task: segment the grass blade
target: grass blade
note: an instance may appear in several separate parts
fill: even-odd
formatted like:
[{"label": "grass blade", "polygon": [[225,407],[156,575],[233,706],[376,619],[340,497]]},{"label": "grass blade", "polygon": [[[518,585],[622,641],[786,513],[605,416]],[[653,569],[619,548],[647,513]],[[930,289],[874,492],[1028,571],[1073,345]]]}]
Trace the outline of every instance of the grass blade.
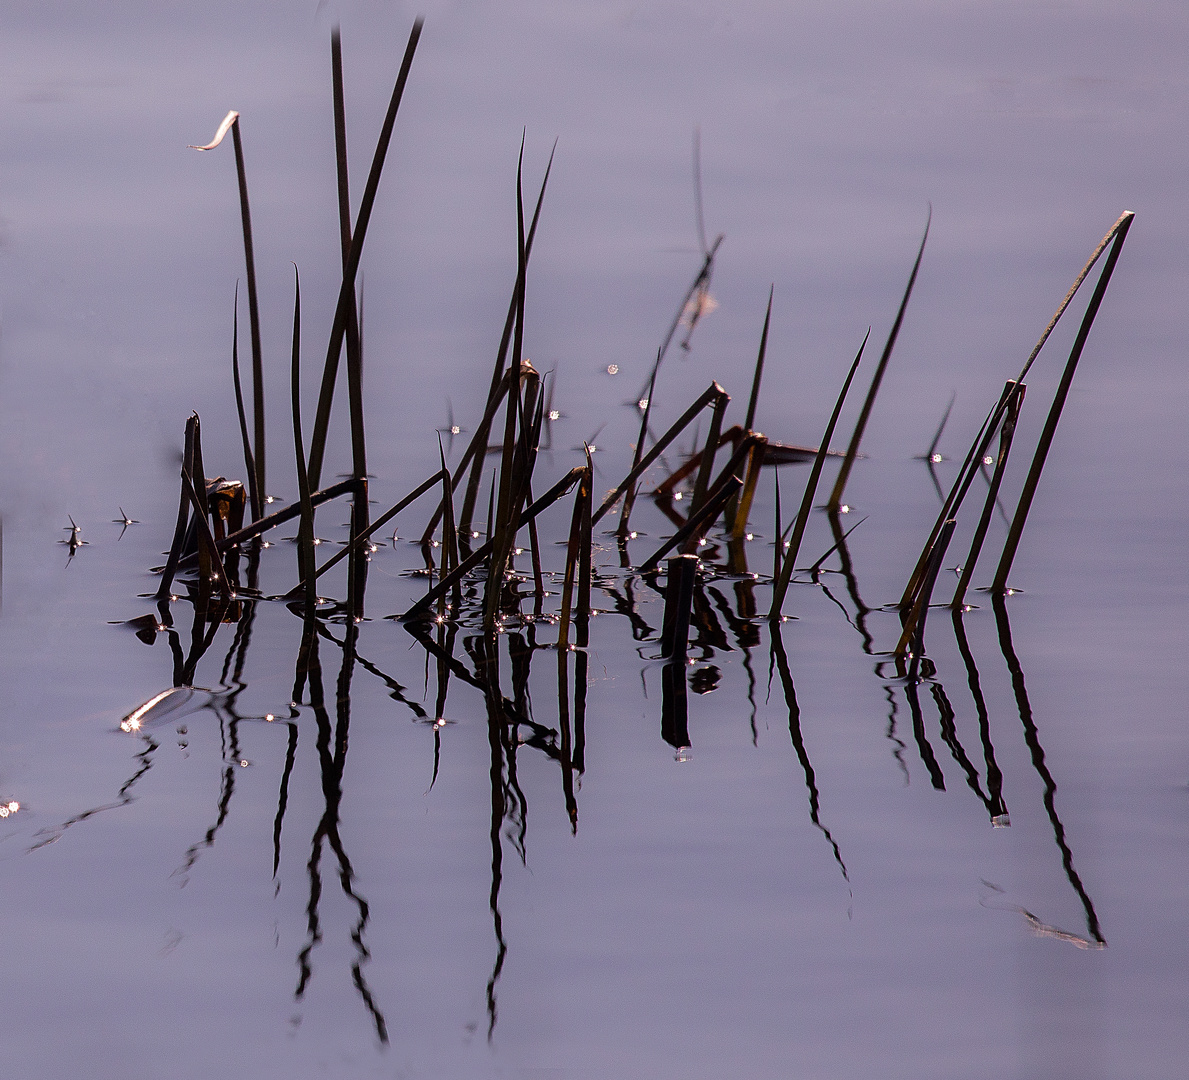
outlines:
[{"label": "grass blade", "polygon": [[309,455],[308,472],[311,489],[316,487],[320,480],[337,370],[348,320],[348,313],[354,301],[354,287],[364,243],[396,117],[423,26],[423,20],[419,17],[414,23],[378,140],[355,223],[329,341]]},{"label": "grass blade", "polygon": [[930,205],[927,223],[906,289],[865,400],[843,463],[827,505],[832,512],[840,508],[843,493],[860,446],[862,437],[898,336],[917,276],[928,236],[932,210]]},{"label": "grass blade", "polygon": [[961,608],[991,521],[1003,475],[1005,471],[1020,410],[1027,387],[1020,383],[1015,385],[1000,432],[1000,445],[983,510],[981,515],[950,606],[955,609]]},{"label": "grass blade", "polygon": [[770,288],[766,312],[748,407],[745,422],[743,426],[745,431],[751,431],[754,425],[754,420],[757,407],[760,386],[768,341],[774,290],[774,283]]},{"label": "grass blade", "polygon": [[1083,349],[1105,294],[1134,216],[1130,211],[1121,217],[1114,230],[1114,239],[1094,292],[1085,312],[1033,458],[991,588],[994,593],[1003,594],[1006,590],[1006,579],[1012,565],[1043,468]]},{"label": "grass blade", "polygon": [[783,601],[790,581],[821,473],[836,424],[853,379],[863,355],[870,333],[870,328],[866,334],[846,377],[827,425],[807,482],[799,512],[794,522],[788,549],[784,554],[781,570],[774,583],[772,603],[768,617],[771,622],[779,621]]}]

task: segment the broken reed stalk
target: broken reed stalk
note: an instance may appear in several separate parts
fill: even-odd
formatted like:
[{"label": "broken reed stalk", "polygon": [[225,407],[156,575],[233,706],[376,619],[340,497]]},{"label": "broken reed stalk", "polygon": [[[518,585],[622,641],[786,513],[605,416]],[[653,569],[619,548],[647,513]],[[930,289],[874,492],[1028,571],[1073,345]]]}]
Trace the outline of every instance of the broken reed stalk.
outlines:
[{"label": "broken reed stalk", "polygon": [[[352,287],[345,334],[346,347],[353,475],[362,481],[355,494],[352,515],[352,533],[367,528],[369,515],[366,447],[362,384],[362,343],[355,292]],[[346,273],[351,244],[351,229],[341,39],[340,29],[336,24],[331,34],[332,83],[340,241],[343,272]],[[362,573],[355,579],[350,601],[358,613],[362,612]]]},{"label": "broken reed stalk", "polygon": [[1012,522],[991,589],[993,593],[1002,594],[1007,590],[1006,580],[1016,553],[1041,474],[1083,349],[1105,294],[1134,216],[1128,212],[1121,217],[1114,230],[1114,239],[1093,294],[1085,312],[1038,443]]},{"label": "broken reed stalk", "polygon": [[[781,615],[781,609],[791,578],[809,516],[831,439],[848,392],[870,336],[869,328],[854,359],[842,386],[824,433],[806,485],[798,515],[793,524],[788,550],[784,552],[782,565],[774,583],[772,602],[768,618],[770,622],[777,622]],[[778,535],[778,545],[781,539]]]},{"label": "broken reed stalk", "polygon": [[295,285],[291,359],[291,405],[296,467],[301,511],[297,549],[299,578],[305,586],[306,617],[311,619],[316,608],[317,596],[313,571],[315,566],[313,516],[309,477],[305,458],[300,409],[300,286],[298,269],[294,263]]},{"label": "broken reed stalk", "polygon": [[838,511],[842,502],[842,497],[870,415],[892,352],[894,348],[915,283],[928,237],[932,210],[930,205],[926,226],[905,292],[863,405],[845,457],[827,505],[831,511]]},{"label": "broken reed stalk", "polygon": [[[523,238],[523,251],[519,242],[523,221],[522,211],[518,216],[518,248],[517,275],[496,358],[489,392],[487,413],[475,434],[472,445],[478,447],[472,466],[459,522],[464,538],[469,537],[474,510],[478,495],[490,426],[497,402],[497,391],[505,377],[505,366],[516,320],[523,308],[522,295],[525,285],[524,281],[556,149],[555,141],[544,175],[529,228]],[[522,207],[521,187],[524,140],[523,135],[517,173],[518,207]],[[518,364],[514,362],[509,378],[519,378]],[[456,481],[465,468],[465,460],[455,472]]]},{"label": "broken reed stalk", "polygon": [[779,469],[773,469],[774,479],[774,546],[772,579],[774,584],[779,575],[781,563],[781,557],[783,553],[783,540],[780,485],[779,480]]},{"label": "broken reed stalk", "polygon": [[757,409],[759,392],[768,341],[774,291],[774,283],[770,290],[753,381],[744,427],[745,432],[753,429],[755,414]]},{"label": "broken reed stalk", "polygon": [[308,460],[308,475],[311,488],[316,488],[320,480],[338,365],[348,322],[348,316],[354,301],[354,287],[364,243],[396,117],[422,29],[423,19],[417,18],[413,25],[377,144],[355,222],[329,340]]},{"label": "broken reed stalk", "polygon": [[688,634],[693,593],[699,559],[694,554],[680,554],[669,559],[667,563],[667,577],[661,641],[661,657],[675,663],[684,663],[688,647]]},{"label": "broken reed stalk", "polygon": [[236,281],[233,311],[233,333],[232,356],[233,380],[238,420],[240,429],[251,506],[252,520],[257,521],[263,517],[263,496],[259,489],[247,423],[242,392],[238,354],[238,280]]},{"label": "broken reed stalk", "polygon": [[589,623],[591,612],[592,558],[593,465],[589,445],[584,445],[587,462],[586,474],[580,482],[579,495],[581,502],[581,514],[579,540],[578,595],[576,622],[577,644],[582,649],[589,644]]},{"label": "broken reed stalk", "polygon": [[[534,581],[534,617],[540,617],[543,611],[544,587],[543,571],[540,556],[540,544],[535,519],[529,522],[529,531],[531,550],[531,559]],[[531,505],[533,499],[531,477],[527,489],[526,497]]]},{"label": "broken reed stalk", "polygon": [[[489,538],[486,543],[462,560],[458,568],[444,578],[398,618],[404,622],[418,618],[447,590],[451,588],[490,555],[494,540]],[[584,467],[575,467],[529,507],[521,513],[516,528],[523,528],[541,512],[560,498],[580,480]]]},{"label": "broken reed stalk", "polygon": [[999,452],[996,456],[995,469],[990,481],[984,507],[974,534],[968,554],[962,568],[960,578],[950,606],[956,610],[961,608],[988,530],[1009,456],[1013,438],[1026,390],[1025,383],[1016,383],[1008,401],[1006,413],[1001,427]]},{"label": "broken reed stalk", "polygon": [[598,509],[592,516],[592,524],[596,524],[607,513],[663,452],[667,447],[688,425],[706,405],[712,401],[721,390],[717,383],[713,383],[665,433],[639,461],[620,484],[604,500]]},{"label": "broken reed stalk", "polygon": [[202,501],[189,473],[183,469],[182,476],[183,489],[194,510],[193,518],[197,527],[197,536],[202,574],[200,589],[205,597],[212,578],[216,581],[224,600],[230,600],[233,594],[220,559]]},{"label": "broken reed stalk", "polygon": [[955,519],[951,518],[945,522],[931,555],[921,591],[904,624],[902,633],[895,650],[896,657],[901,660],[911,649],[915,665],[923,651],[923,635],[929,604],[938,573],[956,524]]}]

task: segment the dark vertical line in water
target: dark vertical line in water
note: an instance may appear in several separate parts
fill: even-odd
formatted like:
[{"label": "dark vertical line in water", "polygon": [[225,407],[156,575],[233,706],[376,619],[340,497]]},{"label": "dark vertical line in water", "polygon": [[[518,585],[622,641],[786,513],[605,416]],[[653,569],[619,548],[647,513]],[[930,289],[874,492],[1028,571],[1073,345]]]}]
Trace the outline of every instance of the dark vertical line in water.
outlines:
[{"label": "dark vertical line in water", "polygon": [[983,791],[978,772],[963,748],[958,737],[956,727],[956,715],[941,683],[935,681],[930,683],[930,690],[938,709],[942,738],[950,750],[953,757],[966,774],[968,785],[984,805],[993,818],[994,814],[992,799]]},{"label": "dark vertical line in water", "polygon": [[1003,779],[1001,771],[998,767],[990,734],[989,716],[984,696],[981,689],[979,673],[964,628],[962,609],[954,609],[951,614],[957,643],[968,673],[968,682],[977,713],[986,769],[988,793],[991,801],[992,824],[1001,825],[1008,823],[1006,819],[1008,812],[1002,793]]},{"label": "dark vertical line in water", "polygon": [[753,746],[758,745],[756,686],[756,676],[751,660],[751,650],[760,644],[760,633],[758,625],[750,620],[757,614],[752,580],[735,582],[737,604],[740,608],[738,617],[731,609],[724,595],[716,587],[710,586],[706,590],[714,597],[716,605],[722,613],[735,638],[736,642],[743,654],[743,665],[748,677],[748,700],[750,708],[750,724]]},{"label": "dark vertical line in water", "polygon": [[1022,668],[1013,647],[1006,606],[1002,597],[995,594],[993,601],[1000,645],[1009,670],[1026,743],[1031,754],[1033,764],[1044,785],[1044,805],[1052,826],[1056,842],[1062,856],[1062,863],[1069,881],[1084,906],[1088,932],[1098,943],[1105,944],[1092,901],[1073,865],[1073,855],[1065,837],[1065,830],[1055,808],[1056,783],[1046,764],[1027,693]]},{"label": "dark vertical line in water", "polygon": [[906,787],[911,782],[908,768],[904,758],[904,754],[907,744],[896,735],[897,728],[896,719],[898,712],[898,707],[895,700],[894,690],[891,685],[885,684],[884,688],[889,707],[888,724],[885,733],[886,738],[896,746],[892,753],[904,776]]},{"label": "dark vertical line in water", "polygon": [[586,697],[588,682],[588,655],[585,649],[579,649],[575,654],[575,684],[574,733],[571,763],[579,776],[583,775],[584,769]]},{"label": "dark vertical line in water", "polygon": [[576,835],[578,811],[574,793],[572,751],[572,739],[570,721],[568,679],[569,647],[558,649],[558,706],[563,796],[572,834]]},{"label": "dark vertical line in water", "polygon": [[[286,756],[278,796],[277,810],[274,822],[273,837],[274,856],[273,861],[273,878],[276,879],[278,873],[281,854],[281,842],[283,822],[287,807],[289,784],[295,762],[299,731],[297,723],[290,721],[287,725],[289,729]],[[276,888],[279,892],[279,881]]]},{"label": "dark vertical line in water", "polygon": [[805,746],[800,724],[800,713],[790,669],[780,633],[779,625],[770,624],[771,652],[779,672],[789,715],[789,727],[791,740],[804,772],[809,799],[811,821],[824,835],[832,848],[835,859],[849,888],[849,875],[837,843],[826,826],[820,821],[820,800],[814,771]]},{"label": "dark vertical line in water", "polygon": [[223,756],[224,766],[217,808],[216,821],[207,831],[202,840],[190,846],[185,853],[182,864],[173,875],[185,877],[197,862],[203,850],[213,847],[217,834],[226,822],[235,788],[235,771],[239,766],[240,757],[238,735],[239,720],[232,718],[225,722],[220,713],[220,731],[223,742]]},{"label": "dark vertical line in water", "polygon": [[945,790],[944,778],[926,734],[917,689],[919,681],[913,676],[905,682],[904,691],[910,708],[914,735],[922,761],[929,773],[933,787],[941,791]]},{"label": "dark vertical line in water", "polygon": [[828,516],[834,541],[839,555],[841,572],[843,573],[848,592],[855,607],[855,616],[854,625],[861,635],[863,651],[868,655],[873,655],[873,638],[866,626],[866,618],[871,609],[861,600],[849,550],[838,513],[830,512]]},{"label": "dark vertical line in water", "polygon": [[498,1007],[496,989],[507,953],[507,948],[502,929],[502,918],[499,907],[499,896],[502,883],[502,844],[501,833],[505,810],[505,797],[502,729],[504,725],[498,683],[498,638],[491,635],[482,640],[487,703],[490,762],[489,775],[491,799],[490,829],[489,833],[491,848],[491,879],[489,903],[497,945],[497,955],[486,988],[486,1001],[488,1017],[488,1043],[492,1041],[498,1015]]},{"label": "dark vertical line in water", "polygon": [[173,659],[173,687],[181,686],[185,667],[185,660],[181,647],[179,638],[174,625],[168,597],[158,600],[158,609],[161,625],[166,628],[167,636]]}]

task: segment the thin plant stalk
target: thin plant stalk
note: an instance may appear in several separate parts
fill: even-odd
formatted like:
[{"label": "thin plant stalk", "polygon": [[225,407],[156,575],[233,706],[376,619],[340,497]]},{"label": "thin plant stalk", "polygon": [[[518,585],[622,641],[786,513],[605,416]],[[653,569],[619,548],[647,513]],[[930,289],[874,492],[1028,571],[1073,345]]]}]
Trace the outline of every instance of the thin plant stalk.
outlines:
[{"label": "thin plant stalk", "polygon": [[896,657],[903,658],[912,648],[914,664],[923,651],[924,626],[930,600],[937,577],[956,524],[955,519],[950,518],[945,523],[932,552],[921,591],[903,626],[902,634],[895,649]]},{"label": "thin plant stalk", "polygon": [[995,469],[990,481],[984,506],[950,606],[955,609],[961,608],[990,524],[1010,452],[1014,434],[1026,389],[1025,384],[1019,383],[1015,387],[1008,403],[1008,408],[1001,427],[999,452],[996,456]]},{"label": "thin plant stalk", "polygon": [[745,431],[751,431],[754,425],[754,420],[757,408],[761,379],[765,360],[768,341],[774,291],[774,283],[770,288],[766,312],[748,407],[745,422],[743,426]]},{"label": "thin plant stalk", "polygon": [[238,280],[235,287],[235,296],[233,310],[233,335],[232,360],[234,389],[251,505],[252,521],[259,521],[263,516],[263,497],[257,486],[257,478],[243,400],[238,354]]},{"label": "thin plant stalk", "polygon": [[419,17],[414,23],[378,140],[353,230],[329,341],[309,454],[308,473],[311,489],[316,488],[320,480],[338,365],[348,321],[348,315],[354,302],[356,278],[364,244],[392,132],[424,21]]},{"label": "thin plant stalk", "polygon": [[[477,430],[472,444],[479,446],[478,455],[472,464],[460,519],[460,528],[464,536],[469,536],[475,506],[478,496],[484,457],[483,452],[486,448],[495,397],[504,377],[519,379],[518,365],[514,364],[512,372],[505,374],[505,365],[517,317],[522,308],[523,278],[526,274],[556,148],[555,141],[542,182],[531,221],[523,240],[523,260],[518,239],[517,275],[494,367],[488,399],[488,413]],[[524,142],[523,136],[517,172],[518,206],[522,205],[520,197]],[[465,462],[455,471],[456,480],[465,468]],[[518,235],[523,227],[522,213],[519,218]]]},{"label": "thin plant stalk", "polygon": [[[493,539],[489,538],[486,543],[462,560],[456,570],[444,578],[403,614],[399,618],[403,621],[416,619],[433,604],[443,592],[451,588],[492,553]],[[522,528],[541,512],[560,498],[580,480],[584,467],[576,467],[520,514],[517,529]]]},{"label": "thin plant stalk", "polygon": [[305,584],[306,616],[311,619],[316,607],[316,577],[312,572],[315,566],[313,516],[309,477],[304,452],[300,406],[300,286],[298,269],[295,264],[295,285],[291,359],[291,406],[296,465],[301,512],[298,542],[298,559],[299,577]]},{"label": "thin plant stalk", "polygon": [[917,276],[928,236],[932,210],[931,206],[927,223],[906,289],[872,381],[834,487],[827,505],[832,512],[840,508],[844,491],[864,434],[867,423],[898,336]]},{"label": "thin plant stalk", "polygon": [[[190,501],[182,483],[178,514],[174,535],[160,585],[155,595],[158,600],[167,601],[170,596],[173,579],[179,567],[182,554],[182,549],[190,514]],[[183,473],[191,472],[193,468],[193,445],[197,416],[195,413],[186,422],[182,469]]]},{"label": "thin plant stalk", "polygon": [[835,406],[825,430],[806,485],[798,515],[793,524],[788,550],[784,552],[781,570],[774,583],[772,602],[768,618],[770,622],[778,621],[812,506],[830,442],[848,392],[864,352],[870,333],[868,329],[839,393]]},{"label": "thin plant stalk", "polygon": [[648,424],[654,398],[656,374],[659,367],[659,352],[658,360],[653,369],[644,401],[644,406],[639,435],[633,453],[633,462],[629,477],[630,481],[624,494],[624,499],[618,531],[619,537],[626,537],[629,532],[629,519],[634,505],[636,494],[635,480],[630,478],[639,468],[644,452],[644,445],[648,430]]},{"label": "thin plant stalk", "polygon": [[721,431],[723,415],[730,400],[729,396],[719,388],[719,392],[714,402],[707,439],[705,443],[692,497],[690,513],[696,513],[705,497],[712,471]]},{"label": "thin plant stalk", "polygon": [[[361,482],[355,493],[352,530],[357,531],[367,528],[369,513],[366,447],[362,384],[362,342],[355,294],[353,289],[347,314],[346,345],[353,473]],[[332,87],[336,156],[336,166],[341,255],[344,274],[347,268],[351,244],[351,229],[341,39],[340,30],[336,24],[331,35],[332,72]],[[351,602],[357,615],[361,614],[364,569],[361,565],[354,581]]]},{"label": "thin plant stalk", "polygon": [[1034,455],[1012,522],[991,589],[995,594],[1004,594],[1007,588],[1006,580],[1016,553],[1041,474],[1083,349],[1105,294],[1134,216],[1129,213],[1122,217],[1114,235],[1114,240],[1081,323]]},{"label": "thin plant stalk", "polygon": [[688,425],[706,405],[715,399],[721,389],[715,382],[709,387],[641,458],[621,483],[604,500],[598,509],[592,516],[592,523],[596,524],[619,500],[662,453],[667,447]]}]

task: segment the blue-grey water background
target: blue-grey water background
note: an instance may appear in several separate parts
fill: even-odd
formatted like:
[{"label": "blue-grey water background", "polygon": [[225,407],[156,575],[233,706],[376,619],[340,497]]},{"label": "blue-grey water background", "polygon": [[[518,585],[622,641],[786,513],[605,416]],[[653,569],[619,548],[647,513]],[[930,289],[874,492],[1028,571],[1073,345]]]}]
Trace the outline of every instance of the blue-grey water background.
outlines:
[{"label": "blue-grey water background", "polygon": [[[4,525],[0,797],[22,808],[0,824],[1,1070],[6,1078],[290,1077],[1169,1077],[1184,1067],[1189,744],[1185,730],[1187,166],[1189,14],[1177,3],[352,3],[9,3],[0,12],[0,502]],[[81,812],[117,803],[147,744],[116,729],[119,718],[172,682],[164,635],[149,649],[112,622],[145,615],[176,510],[178,449],[189,410],[201,413],[208,474],[241,475],[229,367],[232,289],[243,268],[231,147],[196,155],[229,107],[241,110],[261,286],[269,404],[269,492],[295,497],[286,402],[291,260],[302,267],[307,372],[319,365],[338,281],[328,33],[343,22],[351,164],[357,197],[411,21],[427,15],[362,263],[372,496],[387,506],[437,467],[435,427],[475,424],[515,274],[515,167],[522,131],[530,187],[559,141],[528,284],[526,355],[556,378],[559,419],[538,468],[550,480],[578,462],[583,439],[598,443],[596,490],[612,487],[628,466],[636,396],[675,307],[700,262],[691,183],[691,132],[701,129],[706,231],[725,235],[711,290],[719,306],[662,368],[655,404],[665,423],[717,377],[741,418],[769,285],[776,284],[771,343],[757,425],[775,439],[816,444],[844,369],[868,326],[883,341],[932,203],[932,232],[912,304],[847,496],[865,522],[849,540],[862,597],[873,608],[896,600],[938,505],[921,453],[954,392],[942,453],[959,456],[1003,382],[1016,372],[1093,246],[1125,208],[1138,215],[1077,376],[1014,572],[1011,626],[1066,843],[1109,945],[1102,951],[1036,933],[1018,910],[1084,938],[1086,914],[1063,863],[988,604],[967,615],[1012,826],[995,830],[923,706],[948,789],[936,791],[918,754],[903,687],[878,677],[857,633],[818,587],[794,586],[783,632],[824,823],[848,870],[815,826],[778,676],[767,691],[767,635],[749,660],[758,677],[754,738],[742,650],[717,650],[718,689],[691,697],[689,761],[660,739],[660,670],[616,614],[594,618],[578,833],[570,835],[557,764],[522,747],[518,766],[529,809],[524,862],[507,841],[500,905],[506,947],[492,1037],[486,988],[498,954],[492,920],[487,725],[481,693],[453,685],[433,789],[434,732],[366,670],[355,672],[341,832],[370,914],[363,974],[392,1041],[384,1047],[352,977],[357,913],[327,851],[313,977],[301,1001],[293,999],[307,926],[309,840],[324,806],[311,712],[303,707],[278,874],[273,878],[273,824],[288,727],[244,722],[230,758],[225,724],[210,710],[165,727],[129,801],[61,829]],[[417,549],[399,542],[375,553],[359,650],[422,702],[425,655],[389,615],[417,593]],[[240,709],[287,716],[300,624],[282,605],[259,605]],[[983,771],[975,711],[947,618],[935,617],[928,642],[966,750]],[[1017,448],[1032,446],[1074,327],[1062,325],[1033,373]],[[536,720],[556,726],[556,665],[543,653],[532,678]],[[770,472],[754,510],[753,570],[771,565]],[[282,543],[264,560],[265,591],[293,584],[292,548]],[[194,681],[214,686],[236,628],[222,628]],[[895,643],[894,615],[869,616],[879,650]],[[641,504],[642,545],[666,531],[663,517]],[[812,559],[832,542],[818,515],[804,545]],[[786,519],[806,470],[782,470]],[[343,414],[327,473],[348,467]],[[89,542],[67,565],[67,514]],[[322,512],[319,533],[339,538],[345,510]],[[420,532],[424,510],[398,519],[402,540]],[[564,536],[567,510],[545,521],[545,540]],[[596,559],[619,582],[611,544]],[[337,650],[322,652],[332,696]],[[121,537],[117,508],[140,520]]]}]

